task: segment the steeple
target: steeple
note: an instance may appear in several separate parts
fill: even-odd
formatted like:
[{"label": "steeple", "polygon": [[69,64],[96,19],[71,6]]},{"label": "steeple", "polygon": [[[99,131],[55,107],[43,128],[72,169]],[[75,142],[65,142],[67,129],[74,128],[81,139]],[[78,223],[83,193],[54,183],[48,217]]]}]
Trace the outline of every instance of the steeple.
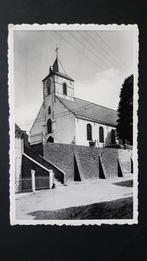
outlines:
[{"label": "steeple", "polygon": [[[49,74],[42,80],[43,84],[43,98],[45,103],[47,115],[51,115],[52,114],[48,112],[48,106],[51,106],[51,110],[53,114],[53,108],[56,98],[56,96],[59,96],[69,100],[73,100],[74,94],[74,81],[71,77],[67,75],[61,62],[58,57],[58,49],[60,49],[56,47],[55,52],[56,52],[56,56],[53,65],[49,67]],[[62,68],[64,72],[61,71]]]},{"label": "steeple", "polygon": [[53,65],[53,71],[55,72],[59,72],[59,68],[58,57],[58,51],[59,49],[56,45],[55,53],[56,51],[56,58]]},{"label": "steeple", "polygon": [[55,60],[52,68],[53,68],[53,72],[59,72],[59,66],[58,62],[58,58],[57,56]]},{"label": "steeple", "polygon": [[50,73],[52,72],[57,73],[59,72],[59,65],[58,52],[59,48],[57,47],[56,46],[55,53],[56,51],[56,56],[55,60],[52,67],[51,65],[50,67],[50,71],[49,69]]},{"label": "steeple", "polygon": [[[56,57],[54,62],[52,66],[49,67],[49,74],[41,81],[43,82],[47,81],[46,80],[54,75],[61,77],[63,80],[65,77],[65,81],[66,79],[72,81],[70,82],[74,82],[74,81],[70,76],[66,74],[65,70],[61,62],[58,57],[58,52],[59,48],[57,46],[55,50],[56,54]],[[62,71],[61,72],[61,68],[62,66]],[[60,64],[61,66],[59,66],[59,62]]]}]

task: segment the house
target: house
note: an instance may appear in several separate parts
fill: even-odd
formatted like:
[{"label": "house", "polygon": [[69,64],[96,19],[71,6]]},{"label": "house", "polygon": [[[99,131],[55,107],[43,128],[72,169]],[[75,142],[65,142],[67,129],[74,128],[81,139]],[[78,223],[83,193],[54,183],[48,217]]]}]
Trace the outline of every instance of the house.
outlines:
[{"label": "house", "polygon": [[16,186],[15,188],[16,192],[18,192],[20,187],[20,181],[22,177],[22,156],[24,149],[25,144],[28,144],[28,136],[26,132],[26,131],[21,130],[21,129],[16,123],[15,126],[15,182]]},{"label": "house", "polygon": [[63,183],[64,178],[64,172],[54,164],[48,161],[39,154],[32,150],[29,144],[28,140],[28,136],[26,132],[27,131],[21,130],[21,129],[16,123],[15,126],[15,191],[16,193],[21,192],[27,192],[32,191],[32,171],[34,172],[35,176],[35,183],[36,189],[48,188],[52,188],[53,182],[53,176],[62,183]]},{"label": "house", "polygon": [[45,144],[47,143],[74,144],[78,145],[89,146],[104,147],[116,144],[117,141],[115,132],[116,128],[117,112],[114,110],[80,99],[74,96],[74,80],[70,76],[66,74],[61,72],[59,65],[58,54],[53,64],[49,69],[49,74],[42,80],[43,86],[43,102],[36,118],[34,122],[30,131],[30,145],[36,145],[41,143]]}]

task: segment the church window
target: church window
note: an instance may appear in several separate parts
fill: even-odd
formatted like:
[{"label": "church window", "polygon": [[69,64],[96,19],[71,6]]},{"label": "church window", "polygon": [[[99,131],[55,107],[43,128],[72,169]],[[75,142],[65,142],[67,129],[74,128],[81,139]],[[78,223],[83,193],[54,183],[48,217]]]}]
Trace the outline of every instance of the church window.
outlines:
[{"label": "church window", "polygon": [[47,79],[46,85],[47,91],[47,95],[50,95],[51,93],[51,83],[50,78],[48,81]]},{"label": "church window", "polygon": [[51,119],[48,119],[47,123],[47,127],[48,133],[52,133],[52,123]]},{"label": "church window", "polygon": [[49,137],[47,141],[47,142],[54,143],[54,138],[50,136]]},{"label": "church window", "polygon": [[65,83],[63,83],[63,95],[67,95],[67,84]]},{"label": "church window", "polygon": [[115,144],[115,130],[113,128],[111,131],[111,144]]},{"label": "church window", "polygon": [[50,116],[51,112],[51,107],[49,105],[48,109],[48,113]]},{"label": "church window", "polygon": [[92,140],[92,128],[91,124],[87,124],[87,140]]},{"label": "church window", "polygon": [[104,142],[104,131],[103,127],[99,127],[99,142]]}]

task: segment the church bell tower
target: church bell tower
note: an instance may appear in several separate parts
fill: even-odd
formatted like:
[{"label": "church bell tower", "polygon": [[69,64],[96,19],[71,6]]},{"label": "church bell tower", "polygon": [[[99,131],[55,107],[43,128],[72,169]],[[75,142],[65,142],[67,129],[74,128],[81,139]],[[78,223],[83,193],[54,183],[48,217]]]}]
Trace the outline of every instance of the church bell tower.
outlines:
[{"label": "church bell tower", "polygon": [[49,67],[49,74],[42,80],[43,84],[43,101],[45,113],[45,119],[46,123],[43,127],[43,134],[47,141],[52,142],[54,142],[55,136],[55,124],[54,115],[55,117],[54,109],[56,101],[56,96],[61,97],[65,99],[72,100],[74,99],[74,80],[69,76],[65,73],[65,70],[62,72],[59,65],[63,67],[58,57],[58,49],[60,48],[56,48],[56,57],[54,62],[52,66]]}]

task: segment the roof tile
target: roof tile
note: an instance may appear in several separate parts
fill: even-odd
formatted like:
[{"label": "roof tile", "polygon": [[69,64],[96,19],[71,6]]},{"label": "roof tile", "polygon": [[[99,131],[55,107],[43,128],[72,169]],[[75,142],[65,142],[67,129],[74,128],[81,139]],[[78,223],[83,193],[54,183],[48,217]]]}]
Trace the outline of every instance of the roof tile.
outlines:
[{"label": "roof tile", "polygon": [[62,98],[57,96],[58,99],[71,111],[75,114],[77,118],[82,118],[96,122],[102,123],[107,125],[116,126],[117,117],[118,117],[117,111],[111,109],[103,106],[99,105],[74,97],[74,99],[73,101]]}]

